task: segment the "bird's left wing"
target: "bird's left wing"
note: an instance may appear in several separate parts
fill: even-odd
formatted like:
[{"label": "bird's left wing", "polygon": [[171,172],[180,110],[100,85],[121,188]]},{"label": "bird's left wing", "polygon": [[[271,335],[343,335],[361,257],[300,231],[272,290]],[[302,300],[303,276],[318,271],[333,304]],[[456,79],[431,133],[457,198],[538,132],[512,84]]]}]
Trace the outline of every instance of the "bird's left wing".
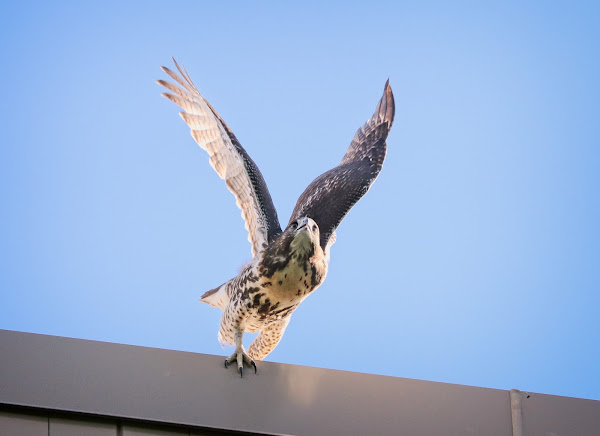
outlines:
[{"label": "bird's left wing", "polygon": [[306,189],[298,200],[291,217],[290,223],[305,215],[311,218],[319,225],[321,246],[327,253],[327,249],[335,240],[335,230],[342,220],[352,207],[368,190],[380,172],[386,153],[386,140],[393,122],[395,108],[393,94],[388,80],[385,85],[383,95],[378,104],[373,115],[356,133],[344,157],[339,165],[316,178]]},{"label": "bird's left wing", "polygon": [[181,86],[162,80],[156,82],[174,93],[163,93],[162,95],[184,109],[180,114],[191,130],[192,135],[200,147],[207,151],[210,156],[210,163],[220,177],[225,180],[227,188],[234,194],[249,234],[248,238],[252,246],[253,257],[261,252],[276,234],[281,233],[278,217],[266,184],[258,168],[227,125],[212,106],[201,95],[184,69],[182,69],[173,58],[174,63],[182,77],[166,67],[160,68]]}]

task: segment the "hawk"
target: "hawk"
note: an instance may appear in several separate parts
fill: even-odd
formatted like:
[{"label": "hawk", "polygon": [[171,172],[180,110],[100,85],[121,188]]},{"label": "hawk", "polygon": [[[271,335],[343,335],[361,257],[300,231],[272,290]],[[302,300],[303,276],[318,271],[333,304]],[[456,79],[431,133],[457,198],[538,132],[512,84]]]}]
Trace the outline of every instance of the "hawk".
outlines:
[{"label": "hawk", "polygon": [[[245,364],[256,369],[255,361],[264,359],[279,343],[294,311],[302,301],[321,285],[327,274],[331,246],[336,240],[335,230],[352,207],[369,189],[381,170],[386,153],[386,139],[393,122],[395,106],[391,87],[388,80],[373,115],[356,133],[339,165],[316,178],[299,197],[288,224],[282,231],[270,193],[260,171],[229,127],[208,101],[203,98],[185,70],[173,59],[179,75],[167,67],[160,68],[178,84],[162,80],[156,82],[172,92],[161,94],[185,110],[179,114],[191,129],[191,134],[200,147],[208,152],[210,164],[234,195],[247,229],[253,257],[237,276],[202,295],[200,301],[223,310],[218,339],[224,345],[235,345],[235,352],[225,360],[225,367],[235,361],[242,377]],[[242,344],[243,332],[260,332],[246,352]]]}]

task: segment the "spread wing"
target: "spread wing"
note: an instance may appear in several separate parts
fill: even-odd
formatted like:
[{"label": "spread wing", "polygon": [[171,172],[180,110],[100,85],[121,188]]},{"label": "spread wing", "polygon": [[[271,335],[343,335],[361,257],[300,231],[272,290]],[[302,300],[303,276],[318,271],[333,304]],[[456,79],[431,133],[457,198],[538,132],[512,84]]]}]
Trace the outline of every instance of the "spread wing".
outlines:
[{"label": "spread wing", "polygon": [[320,240],[321,246],[324,250],[335,241],[335,230],[345,216],[355,203],[366,193],[380,172],[386,155],[386,139],[393,122],[395,106],[393,94],[388,80],[385,85],[383,95],[378,104],[373,115],[356,133],[344,157],[339,165],[316,178],[305,190],[298,200],[291,217],[290,223],[303,216],[309,216],[318,224],[320,231]]},{"label": "spread wing", "polygon": [[211,105],[201,95],[184,69],[173,59],[181,77],[166,67],[160,68],[181,86],[160,79],[156,82],[174,93],[161,94],[186,111],[179,113],[190,128],[192,135],[200,147],[207,151],[210,157],[210,163],[220,177],[225,180],[227,188],[234,194],[249,234],[248,238],[252,246],[253,257],[257,255],[281,230],[276,211],[266,184],[259,169],[239,142],[231,130]]}]

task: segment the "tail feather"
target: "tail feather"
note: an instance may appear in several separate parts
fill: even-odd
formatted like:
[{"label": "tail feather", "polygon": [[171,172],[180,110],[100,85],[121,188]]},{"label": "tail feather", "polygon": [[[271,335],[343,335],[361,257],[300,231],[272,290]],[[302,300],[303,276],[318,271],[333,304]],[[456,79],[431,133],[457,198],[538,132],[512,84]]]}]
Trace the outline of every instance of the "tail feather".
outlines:
[{"label": "tail feather", "polygon": [[230,282],[226,282],[218,287],[208,291],[202,295],[199,301],[221,309],[223,310],[229,302],[229,297],[227,291],[227,287],[226,285]]}]

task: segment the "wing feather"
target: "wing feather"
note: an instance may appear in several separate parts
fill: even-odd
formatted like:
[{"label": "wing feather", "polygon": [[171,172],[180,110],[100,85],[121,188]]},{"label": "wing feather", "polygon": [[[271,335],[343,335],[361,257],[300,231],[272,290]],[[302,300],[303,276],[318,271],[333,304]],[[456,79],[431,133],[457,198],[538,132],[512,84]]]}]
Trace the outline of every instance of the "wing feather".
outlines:
[{"label": "wing feather", "polygon": [[318,225],[320,230],[321,246],[328,253],[331,246],[335,240],[335,230],[345,216],[353,206],[368,190],[380,172],[386,155],[386,140],[393,122],[395,108],[393,94],[388,80],[385,85],[383,95],[377,105],[373,115],[356,133],[347,151],[339,165],[316,178],[306,189],[299,198],[290,219],[290,223],[304,216],[310,216]]},{"label": "wing feather", "polygon": [[214,109],[199,92],[184,69],[173,59],[181,77],[167,67],[160,68],[181,86],[159,79],[157,83],[173,93],[161,94],[185,110],[179,114],[190,128],[192,136],[201,148],[208,152],[210,164],[221,178],[225,180],[226,186],[234,195],[249,234],[248,238],[251,244],[253,256],[261,252],[274,236],[281,232],[279,221],[270,194],[259,169],[241,145],[231,130]]},{"label": "wing feather", "polygon": [[[161,69],[184,88],[192,95],[198,92],[197,90],[191,81],[190,79],[188,84],[179,76],[174,72],[173,71],[166,67],[162,66]],[[177,64],[173,58],[173,60],[177,67]]]}]

